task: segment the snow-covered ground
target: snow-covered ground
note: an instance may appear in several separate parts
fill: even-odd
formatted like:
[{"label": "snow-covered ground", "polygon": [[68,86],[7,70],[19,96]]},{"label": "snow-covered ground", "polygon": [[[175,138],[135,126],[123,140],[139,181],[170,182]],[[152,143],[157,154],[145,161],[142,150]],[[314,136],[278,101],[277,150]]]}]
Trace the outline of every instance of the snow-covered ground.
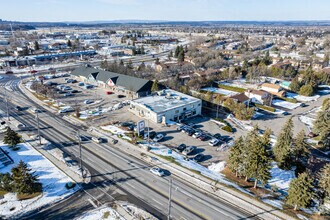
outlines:
[{"label": "snow-covered ground", "polygon": [[136,217],[131,219],[139,219],[154,220],[158,220],[158,219],[149,213],[144,210],[139,208],[134,205],[130,204],[128,204],[125,202],[120,202],[120,206],[124,208],[129,214],[133,216]]},{"label": "snow-covered ground", "polygon": [[0,80],[1,80],[5,77],[2,76],[0,76]]},{"label": "snow-covered ground", "polygon": [[108,131],[116,135],[122,135],[123,140],[124,139],[130,140],[132,139],[125,134],[126,133],[128,132],[126,131],[121,129],[113,125],[108,125],[106,126],[100,126],[100,128],[106,131]]},{"label": "snow-covered ground", "polygon": [[[0,142],[0,147],[1,147],[9,152],[9,156],[14,160],[14,164],[12,164],[0,169],[0,172],[3,173],[10,172],[13,167],[17,165],[20,160],[22,160],[34,171],[43,187],[43,194],[35,198],[26,200],[18,201],[15,194],[11,193],[4,194],[4,198],[0,199],[0,215],[8,217],[16,215],[16,217],[20,214],[22,214],[41,207],[47,204],[53,203],[65,198],[73,193],[78,190],[78,186],[70,190],[66,189],[65,184],[69,182],[73,182],[72,179],[67,176],[31,146],[27,144],[19,144],[21,150],[15,151],[10,150],[7,146]],[[11,212],[10,209],[14,209]]]},{"label": "snow-covered ground", "polygon": [[288,190],[291,180],[295,178],[295,172],[292,170],[287,171],[285,170],[280,169],[274,161],[271,165],[272,165],[272,167],[270,171],[271,175],[271,179],[268,182],[268,184],[272,186],[276,186],[279,190],[286,191]]},{"label": "snow-covered ground", "polygon": [[115,210],[109,207],[100,207],[100,208],[83,213],[80,217],[76,218],[76,220],[100,220],[104,219],[115,220],[126,220],[120,216]]},{"label": "snow-covered ground", "polygon": [[306,124],[307,127],[309,131],[311,131],[313,127],[313,122],[314,124],[315,119],[308,117],[304,115],[300,116],[299,115],[299,119],[302,123]]},{"label": "snow-covered ground", "polygon": [[203,91],[209,91],[213,93],[216,93],[221,94],[227,96],[232,96],[240,93],[228,90],[218,88],[214,87],[208,87],[206,88],[200,89]]},{"label": "snow-covered ground", "polygon": [[271,205],[279,209],[283,209],[284,202],[280,200],[264,199],[262,199],[263,202]]},{"label": "snow-covered ground", "polygon": [[274,99],[272,103],[273,105],[281,107],[292,110],[300,106],[302,104],[300,103],[293,103],[285,101],[278,99]]},{"label": "snow-covered ground", "polygon": [[296,101],[305,102],[309,102],[318,100],[320,97],[320,95],[309,96],[305,96],[299,95],[295,93],[289,92],[286,93],[287,98],[292,98],[298,100]]},{"label": "snow-covered ground", "polygon": [[210,170],[218,173],[222,171],[226,166],[226,161],[221,161],[217,163],[212,163],[212,164],[208,166],[209,171]]}]

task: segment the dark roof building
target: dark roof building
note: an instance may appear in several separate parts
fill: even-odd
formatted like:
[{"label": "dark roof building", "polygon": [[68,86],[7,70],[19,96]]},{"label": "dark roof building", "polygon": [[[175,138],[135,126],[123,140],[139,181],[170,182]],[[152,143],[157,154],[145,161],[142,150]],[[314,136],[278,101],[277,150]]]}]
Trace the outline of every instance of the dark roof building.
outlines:
[{"label": "dark roof building", "polygon": [[151,88],[153,83],[152,81],[134,77],[117,73],[106,71],[101,70],[90,67],[80,67],[72,71],[71,75],[82,78],[86,83],[86,81],[92,84],[102,85],[106,88],[112,89],[115,93],[121,91],[121,93],[131,94],[134,93],[132,97],[140,97],[145,96],[151,93]]}]

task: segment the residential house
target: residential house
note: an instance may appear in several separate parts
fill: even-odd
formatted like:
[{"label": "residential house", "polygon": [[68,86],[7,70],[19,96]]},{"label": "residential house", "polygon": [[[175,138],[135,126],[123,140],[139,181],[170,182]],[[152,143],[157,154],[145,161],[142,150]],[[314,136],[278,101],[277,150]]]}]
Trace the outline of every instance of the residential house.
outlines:
[{"label": "residential house", "polygon": [[285,91],[280,85],[268,83],[263,83],[261,86],[261,90],[268,92],[272,94],[280,97],[284,97],[285,95]]},{"label": "residential house", "polygon": [[251,102],[258,104],[262,104],[269,105],[270,103],[271,98],[271,94],[265,91],[257,90],[247,90],[243,93],[250,99],[251,99]]},{"label": "residential house", "polygon": [[251,102],[250,98],[243,93],[239,93],[239,94],[234,95],[230,97],[230,98],[239,103],[244,103],[242,104],[248,105],[249,103],[250,100]]}]

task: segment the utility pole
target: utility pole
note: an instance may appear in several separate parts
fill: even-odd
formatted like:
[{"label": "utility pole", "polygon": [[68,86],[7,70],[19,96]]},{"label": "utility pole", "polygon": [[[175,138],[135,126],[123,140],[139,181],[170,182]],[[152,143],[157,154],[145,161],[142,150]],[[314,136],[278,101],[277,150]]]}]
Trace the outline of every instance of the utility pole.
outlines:
[{"label": "utility pole", "polygon": [[6,93],[7,89],[5,88],[4,87],[5,93],[6,107],[7,120],[10,121],[9,114],[9,109],[8,102],[7,91]]},{"label": "utility pole", "polygon": [[171,206],[172,192],[172,179],[169,179],[169,194],[168,209],[168,214],[167,219],[170,220],[171,218]]},{"label": "utility pole", "polygon": [[78,129],[77,133],[77,137],[79,142],[79,155],[80,165],[81,175],[83,179],[83,175],[82,160],[82,149],[81,142],[80,133]]},{"label": "utility pole", "polygon": [[41,146],[41,142],[40,129],[40,124],[38,111],[40,110],[36,109],[36,113],[37,123],[38,134],[39,142],[40,147]]}]

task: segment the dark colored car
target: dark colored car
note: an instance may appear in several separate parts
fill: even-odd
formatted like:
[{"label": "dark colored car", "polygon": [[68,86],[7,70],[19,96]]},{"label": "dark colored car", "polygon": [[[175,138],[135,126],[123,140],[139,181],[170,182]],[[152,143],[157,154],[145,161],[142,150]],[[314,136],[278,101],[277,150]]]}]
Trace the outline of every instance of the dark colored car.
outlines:
[{"label": "dark colored car", "polygon": [[127,96],[123,95],[117,95],[118,98],[125,98]]},{"label": "dark colored car", "polygon": [[5,74],[13,74],[15,72],[8,70],[10,71],[6,71]]},{"label": "dark colored car", "polygon": [[22,111],[22,108],[19,106],[15,106],[15,109],[18,111]]},{"label": "dark colored car", "polygon": [[200,139],[198,140],[204,141],[208,139],[208,136],[205,134],[200,135],[197,139]]},{"label": "dark colored car", "polygon": [[[149,134],[149,138],[151,139],[152,139],[158,134],[154,131],[150,131]],[[145,139],[147,139],[148,137],[148,132],[146,131],[144,135]]]},{"label": "dark colored car", "polygon": [[197,154],[193,159],[192,157],[192,161],[196,162],[200,162],[204,157],[204,155],[202,154]]},{"label": "dark colored car", "polygon": [[72,90],[71,93],[78,93],[80,91],[76,90]]},{"label": "dark colored car", "polygon": [[221,134],[217,133],[213,135],[213,137],[220,140],[221,138],[222,140],[222,138]]},{"label": "dark colored car", "polygon": [[186,133],[190,136],[192,136],[195,132],[196,131],[192,129],[188,129],[187,131],[186,129]]},{"label": "dark colored car", "polygon": [[187,146],[184,144],[180,144],[179,147],[178,145],[176,149],[180,152],[182,152]]}]

